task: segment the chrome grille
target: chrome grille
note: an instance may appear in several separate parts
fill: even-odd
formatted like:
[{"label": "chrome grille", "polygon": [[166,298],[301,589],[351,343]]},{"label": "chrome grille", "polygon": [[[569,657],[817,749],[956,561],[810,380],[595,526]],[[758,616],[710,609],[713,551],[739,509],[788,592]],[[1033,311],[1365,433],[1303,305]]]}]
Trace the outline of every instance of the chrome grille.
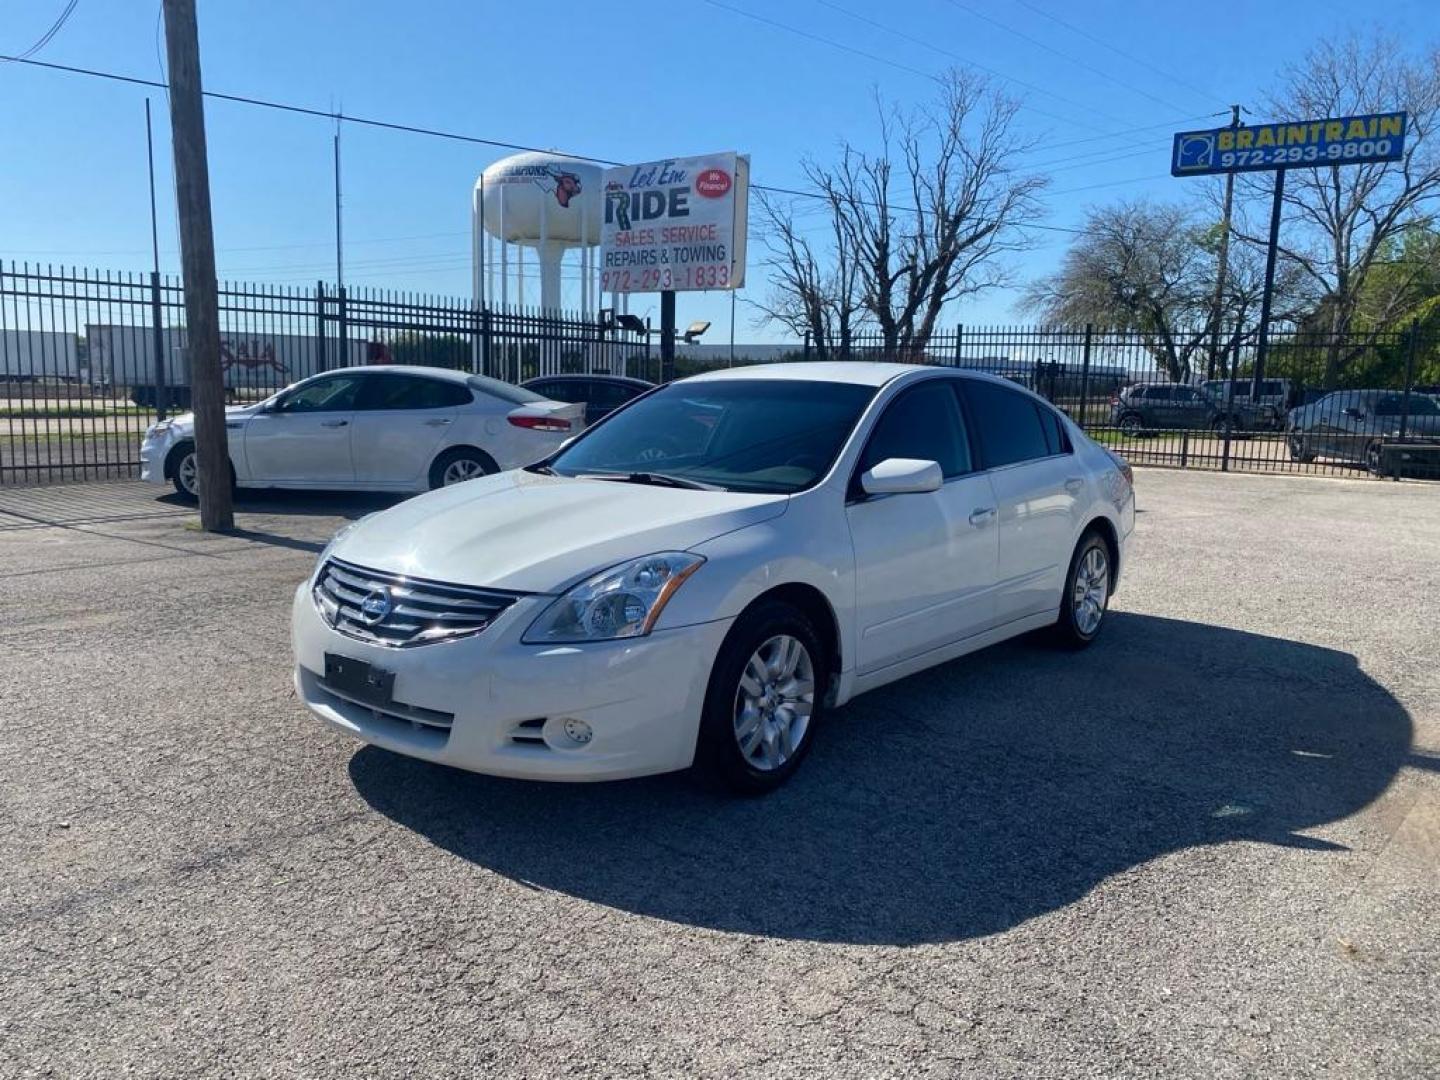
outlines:
[{"label": "chrome grille", "polygon": [[313,596],[322,614],[335,629],[358,640],[393,647],[406,647],[445,641],[482,632],[495,618],[523,594],[429,581],[372,570],[331,558],[317,576]]}]

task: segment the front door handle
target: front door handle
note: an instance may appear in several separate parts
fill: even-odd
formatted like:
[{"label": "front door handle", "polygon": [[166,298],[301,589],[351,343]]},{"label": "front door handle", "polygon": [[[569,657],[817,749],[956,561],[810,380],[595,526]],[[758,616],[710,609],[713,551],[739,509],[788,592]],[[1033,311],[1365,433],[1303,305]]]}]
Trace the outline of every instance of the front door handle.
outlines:
[{"label": "front door handle", "polygon": [[428,426],[442,426],[449,425],[453,420],[449,418],[435,418],[426,420],[425,423]]},{"label": "front door handle", "polygon": [[1084,486],[1084,482],[1083,478],[1076,477],[1066,478],[1065,485],[1066,489],[1073,493],[1079,492]]},{"label": "front door handle", "polygon": [[328,428],[340,428],[348,425],[348,420],[340,419],[342,420],[334,420],[322,421],[321,426]]},{"label": "front door handle", "polygon": [[990,508],[976,508],[969,516],[968,520],[972,526],[977,528],[982,527],[990,522],[996,515],[996,509],[992,507]]}]

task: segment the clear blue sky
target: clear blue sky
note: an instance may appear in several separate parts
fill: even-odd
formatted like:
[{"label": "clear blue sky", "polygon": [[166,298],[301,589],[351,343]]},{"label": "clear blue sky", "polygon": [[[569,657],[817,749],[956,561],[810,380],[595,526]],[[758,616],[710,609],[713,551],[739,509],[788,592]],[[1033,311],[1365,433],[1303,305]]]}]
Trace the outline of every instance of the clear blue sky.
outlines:
[{"label": "clear blue sky", "polygon": [[[729,149],[751,153],[754,182],[798,187],[801,156],[828,157],[841,137],[865,147],[874,136],[873,90],[902,105],[924,101],[936,88],[927,74],[966,60],[989,68],[1028,103],[1024,129],[1043,141],[1029,161],[1054,177],[1043,224],[1076,226],[1088,205],[1124,196],[1181,194],[1187,183],[1167,176],[1170,125],[1225,110],[1232,101],[1257,106],[1280,69],[1323,35],[1382,27],[1405,43],[1440,38],[1436,0],[1390,0],[1374,6],[1327,0],[1169,4],[1095,0],[1079,5],[1052,0],[722,0],[726,4],[869,54],[860,56],[699,0],[644,4],[351,1],[345,4],[200,0],[200,27],[205,87],[624,161]],[[0,63],[0,257],[146,270],[150,263],[143,119],[144,89]],[[330,123],[212,100],[206,106],[219,273],[230,280],[305,283],[334,276]],[[347,281],[456,296],[469,294],[469,192],[478,171],[505,151],[430,138],[347,127],[344,134]],[[159,79],[158,0],[81,0],[72,18],[37,58]],[[55,21],[63,0],[0,0],[0,53],[24,51]],[[156,110],[163,269],[178,268],[164,94],[150,90]],[[728,333],[728,297],[681,293],[679,319],[712,318],[717,341]],[[1016,321],[1013,293],[996,292],[956,310],[955,321]],[[1017,265],[1022,279],[1053,269],[1068,239],[1062,233],[1040,233],[1040,244]],[[738,339],[771,339],[741,304]],[[1142,126],[1152,131],[1050,149],[1051,145]],[[749,292],[763,291],[764,279],[752,256]],[[1048,13],[1115,47],[1113,52],[1053,20]],[[632,309],[644,313],[654,298],[637,296]]]}]

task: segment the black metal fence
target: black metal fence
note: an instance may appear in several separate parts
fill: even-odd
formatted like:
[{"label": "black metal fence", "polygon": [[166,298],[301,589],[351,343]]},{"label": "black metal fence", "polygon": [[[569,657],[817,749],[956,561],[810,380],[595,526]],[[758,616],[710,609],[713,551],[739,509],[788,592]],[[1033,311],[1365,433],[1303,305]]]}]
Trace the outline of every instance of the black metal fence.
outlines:
[{"label": "black metal fence", "polygon": [[[1368,475],[1435,475],[1440,466],[1440,340],[1415,328],[1337,335],[1295,329],[1273,333],[1263,379],[1256,381],[1254,328],[1218,335],[1152,335],[1087,327],[959,327],[947,328],[902,355],[876,335],[861,335],[844,349],[825,352],[806,340],[787,345],[680,347],[675,373],[785,359],[897,359],[990,372],[1029,386],[1066,411],[1096,439],[1139,463],[1230,470]],[[148,273],[119,273],[0,262],[0,485],[137,475],[140,437],[152,420],[189,407],[183,292],[177,280]],[[308,288],[230,284],[221,288],[222,357],[227,393],[234,402],[254,401],[314,372],[356,364],[409,363],[473,371],[514,382],[554,373],[614,373],[659,380],[659,350],[648,335],[603,329],[597,322],[525,311],[479,310],[466,300],[321,285]]]},{"label": "black metal fence", "polygon": [[[189,408],[189,378],[183,290],[177,279],[150,273],[113,272],[0,262],[0,485],[137,475],[139,442],[151,421]],[[300,378],[345,365],[404,363],[462,369],[517,382],[543,374],[597,372],[657,377],[658,352],[646,336],[601,329],[598,323],[528,311],[481,311],[466,301],[380,290],[226,284],[220,288],[221,354],[227,398],[236,403],[260,400]]]},{"label": "black metal fence", "polygon": [[1167,336],[1089,327],[959,327],[934,334],[922,349],[900,353],[874,334],[860,334],[845,348],[825,352],[805,340],[800,355],[807,359],[894,359],[980,370],[1014,380],[1042,394],[1080,423],[1094,439],[1119,451],[1135,463],[1206,469],[1386,477],[1440,477],[1440,337],[1413,323],[1405,328],[1331,333],[1301,328],[1271,329],[1265,366],[1257,379],[1258,332],[1251,326],[1216,335],[1198,331]]}]

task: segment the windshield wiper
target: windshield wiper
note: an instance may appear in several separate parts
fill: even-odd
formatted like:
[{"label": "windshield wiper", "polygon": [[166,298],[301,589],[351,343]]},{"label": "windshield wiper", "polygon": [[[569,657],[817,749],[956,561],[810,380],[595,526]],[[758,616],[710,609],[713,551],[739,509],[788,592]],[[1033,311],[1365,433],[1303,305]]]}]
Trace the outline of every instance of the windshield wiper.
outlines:
[{"label": "windshield wiper", "polygon": [[726,491],[724,487],[673,475],[651,472],[598,472],[575,474],[575,479],[616,481],[693,490],[718,491]]},{"label": "windshield wiper", "polygon": [[558,475],[550,465],[541,463],[528,466],[525,470],[530,472],[543,475],[554,476]]}]

